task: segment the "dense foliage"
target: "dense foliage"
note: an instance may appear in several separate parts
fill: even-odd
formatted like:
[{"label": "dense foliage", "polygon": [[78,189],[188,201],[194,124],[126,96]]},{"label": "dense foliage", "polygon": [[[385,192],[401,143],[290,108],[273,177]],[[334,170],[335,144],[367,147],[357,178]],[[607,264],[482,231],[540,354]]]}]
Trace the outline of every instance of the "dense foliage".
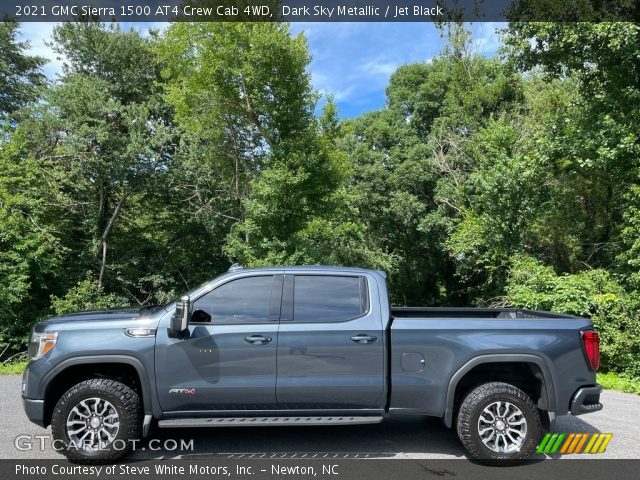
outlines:
[{"label": "dense foliage", "polygon": [[591,318],[600,334],[601,340],[601,364],[605,371],[621,371],[640,378],[640,296],[635,292],[628,292],[604,269],[591,269],[575,274],[556,275],[552,267],[543,265],[530,257],[515,257],[506,290],[507,297],[510,303],[526,308],[565,312]]},{"label": "dense foliage", "polygon": [[41,60],[25,55],[25,45],[16,41],[16,24],[0,24],[0,50],[12,61],[0,63],[1,132],[0,143],[0,302],[3,306],[0,348],[9,354],[21,350],[30,326],[37,318],[79,309],[162,302],[224,271],[232,261],[252,265],[328,263],[378,268],[388,271],[393,303],[415,305],[507,305],[554,310],[592,317],[602,334],[604,367],[617,372],[640,376],[640,108],[640,26],[632,24],[511,24],[502,32],[503,50],[494,59],[472,54],[470,34],[455,23],[441,26],[448,45],[433,61],[402,66],[390,77],[385,108],[342,122],[330,98],[318,114],[319,95],[313,90],[308,70],[310,56],[304,35],[292,36],[286,24],[179,23],[146,36],[108,24],[63,24],[56,28],[52,44],[66,61],[62,75],[49,85],[40,75]]},{"label": "dense foliage", "polygon": [[18,24],[14,22],[0,22],[0,121],[7,121],[12,114],[19,110],[27,104],[37,98],[39,88],[45,84],[45,77],[40,69],[45,63],[44,59],[26,54],[27,44],[16,40],[18,32]]}]

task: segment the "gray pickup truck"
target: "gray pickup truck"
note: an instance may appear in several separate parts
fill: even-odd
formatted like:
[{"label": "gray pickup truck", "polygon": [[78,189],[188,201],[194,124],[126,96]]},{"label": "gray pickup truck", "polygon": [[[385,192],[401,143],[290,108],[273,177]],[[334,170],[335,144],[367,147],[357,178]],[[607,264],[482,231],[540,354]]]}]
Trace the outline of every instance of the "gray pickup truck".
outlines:
[{"label": "gray pickup truck", "polygon": [[544,430],[552,428],[557,415],[590,413],[602,409],[595,373],[599,362],[598,336],[589,320],[568,315],[515,309],[397,308],[389,306],[384,272],[336,267],[293,267],[249,269],[234,266],[225,274],[193,290],[175,302],[156,308],[85,312],[52,318],[34,325],[30,346],[30,362],[23,376],[22,395],[28,419],[44,427],[50,425],[59,449],[71,460],[88,463],[111,462],[129,452],[132,441],[148,437],[152,424],[160,428],[300,425],[305,426],[380,423],[386,415],[415,415],[441,417],[446,426],[455,428],[470,457],[492,463],[530,458]]}]

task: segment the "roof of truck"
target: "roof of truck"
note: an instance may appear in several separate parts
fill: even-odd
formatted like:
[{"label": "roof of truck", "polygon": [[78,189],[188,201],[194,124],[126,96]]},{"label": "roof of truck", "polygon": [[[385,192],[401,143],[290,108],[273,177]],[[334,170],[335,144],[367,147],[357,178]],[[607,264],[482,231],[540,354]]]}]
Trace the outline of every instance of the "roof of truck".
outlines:
[{"label": "roof of truck", "polygon": [[238,264],[234,264],[229,268],[228,272],[249,271],[247,272],[256,271],[292,270],[299,271],[329,271],[340,272],[363,273],[368,273],[377,272],[386,278],[386,272],[356,267],[350,267],[330,265],[298,265],[280,266],[256,267],[246,268]]}]

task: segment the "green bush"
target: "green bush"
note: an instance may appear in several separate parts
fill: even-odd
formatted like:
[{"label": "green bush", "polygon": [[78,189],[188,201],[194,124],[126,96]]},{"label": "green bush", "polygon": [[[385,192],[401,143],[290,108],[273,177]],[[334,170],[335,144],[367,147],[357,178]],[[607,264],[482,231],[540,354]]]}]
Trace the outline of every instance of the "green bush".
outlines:
[{"label": "green bush", "polygon": [[607,389],[620,391],[630,393],[640,394],[640,380],[627,378],[627,377],[618,375],[612,372],[605,373],[597,373],[597,381],[603,388]]},{"label": "green bush", "polygon": [[84,279],[79,282],[76,286],[70,289],[64,297],[60,298],[53,296],[51,298],[53,312],[58,315],[73,312],[97,309],[111,308],[127,306],[130,302],[126,298],[113,294],[105,294],[103,290],[91,276],[87,275]]},{"label": "green bush", "polygon": [[595,269],[573,274],[557,275],[551,267],[545,266],[528,256],[517,256],[513,260],[506,288],[506,296],[509,303],[516,307],[556,311],[591,318],[600,334],[601,344],[601,365],[603,370],[624,374],[633,378],[640,377],[640,299],[637,294],[628,292],[607,271]]},{"label": "green bush", "polygon": [[27,360],[22,360],[20,361],[13,362],[7,363],[0,363],[0,375],[21,375],[23,372],[27,364]]}]

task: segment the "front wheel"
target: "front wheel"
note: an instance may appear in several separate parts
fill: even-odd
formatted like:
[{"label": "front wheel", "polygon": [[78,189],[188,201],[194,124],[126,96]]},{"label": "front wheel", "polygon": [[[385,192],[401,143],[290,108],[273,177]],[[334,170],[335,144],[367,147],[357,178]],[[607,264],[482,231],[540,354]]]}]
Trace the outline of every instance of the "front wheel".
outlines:
[{"label": "front wheel", "polygon": [[81,382],[69,389],[60,399],[54,409],[52,416],[52,432],[57,448],[70,460],[80,463],[106,463],[111,462],[123,456],[131,450],[132,441],[140,439],[141,428],[140,401],[138,394],[130,387],[120,382],[109,379],[96,378]]},{"label": "front wheel", "polygon": [[471,457],[483,463],[492,464],[516,463],[526,460],[532,456],[538,444],[541,432],[541,422],[537,407],[529,396],[515,386],[500,382],[491,382],[479,386],[469,393],[460,407],[457,422],[457,430],[459,438]]}]

